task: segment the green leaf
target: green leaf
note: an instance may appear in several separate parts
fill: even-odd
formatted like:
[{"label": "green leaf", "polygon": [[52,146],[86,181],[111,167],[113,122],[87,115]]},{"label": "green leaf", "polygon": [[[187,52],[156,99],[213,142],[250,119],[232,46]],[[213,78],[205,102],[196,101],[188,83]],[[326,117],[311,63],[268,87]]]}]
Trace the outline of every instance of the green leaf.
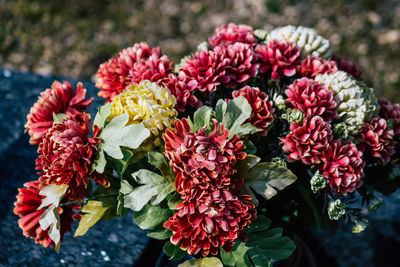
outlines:
[{"label": "green leaf", "polygon": [[268,218],[262,215],[257,215],[257,220],[248,226],[246,230],[247,233],[258,232],[264,231],[268,229],[270,229],[269,228],[271,224],[271,220]]},{"label": "green leaf", "polygon": [[315,220],[317,228],[320,229],[321,229],[321,217],[320,213],[314,204],[313,200],[313,196],[310,194],[309,190],[299,183],[297,183],[297,188],[300,193],[306,202],[310,207],[314,215]]},{"label": "green leaf", "polygon": [[103,145],[101,142],[98,147],[98,150],[95,161],[94,162],[92,165],[92,171],[95,171],[101,174],[103,173],[107,163],[107,161],[106,161],[103,149]]},{"label": "green leaf", "polygon": [[[229,137],[230,139],[233,135],[241,133],[241,127],[244,122],[251,116],[252,109],[250,105],[247,100],[242,96],[233,99],[227,104],[226,111],[223,116],[222,121],[223,125],[229,130]],[[246,132],[249,130],[244,130],[242,131]],[[248,128],[247,126],[243,128]]]},{"label": "green leaf", "polygon": [[160,229],[150,230],[147,234],[148,237],[159,240],[164,240],[172,236],[172,231],[168,229],[164,228]]},{"label": "green leaf", "polygon": [[127,149],[123,148],[121,150],[123,154],[123,158],[121,159],[115,159],[112,161],[113,163],[114,168],[121,178],[122,177],[125,172],[133,155],[133,152]]},{"label": "green leaf", "polygon": [[42,200],[42,201],[41,205],[37,208],[37,210],[41,209],[50,205],[55,205],[53,206],[58,207],[60,202],[65,194],[68,188],[68,185],[64,184],[56,185],[58,184],[49,184],[41,189],[39,193],[41,196],[45,196]]},{"label": "green leaf", "polygon": [[133,214],[133,219],[140,228],[144,230],[149,229],[155,229],[161,226],[164,222],[168,220],[171,214],[170,210],[161,208],[161,207],[156,206],[152,206],[147,204],[143,208],[143,209]]},{"label": "green leaf", "polygon": [[60,220],[58,207],[52,205],[46,209],[44,213],[40,216],[39,221],[39,223],[41,227],[44,231],[48,229],[48,234],[51,239],[55,244],[55,249],[58,254],[60,250],[61,235],[60,232]]},{"label": "green leaf", "polygon": [[168,201],[168,207],[172,210],[176,210],[176,206],[183,201],[180,194],[179,193],[175,193]]},{"label": "green leaf", "polygon": [[131,192],[125,194],[124,201],[124,207],[137,211],[141,210],[145,204],[146,204],[150,201],[152,205],[156,205],[160,203],[170,193],[175,191],[175,186],[174,182],[166,178],[155,173],[145,169],[142,169],[132,174],[133,178],[141,185],[135,188],[133,188]]},{"label": "green leaf", "polygon": [[285,236],[278,238],[265,240],[265,238],[261,244],[261,240],[257,248],[253,248],[248,252],[251,257],[252,258],[260,254],[274,260],[282,260],[288,258],[292,254],[296,247],[294,243],[289,237]]},{"label": "green leaf", "polygon": [[234,267],[250,267],[252,266],[250,261],[247,255],[246,255],[249,248],[243,243],[239,241],[236,241],[235,245],[230,253],[225,252],[224,248],[220,248],[220,253],[222,262],[227,266]]},{"label": "green leaf", "polygon": [[169,259],[172,260],[180,260],[184,258],[187,254],[186,252],[181,249],[180,248],[180,247],[174,245],[169,241],[167,242],[166,242],[163,248],[164,253],[171,258]]},{"label": "green leaf", "polygon": [[215,114],[217,121],[222,122],[223,120],[224,114],[226,113],[227,105],[226,101],[222,100],[224,99],[219,99],[216,105],[215,110]]},{"label": "green leaf", "polygon": [[249,123],[244,124],[240,125],[234,133],[235,134],[237,134],[239,136],[247,135],[256,133],[257,131],[258,133],[258,128]]},{"label": "green leaf", "polygon": [[210,107],[206,106],[203,106],[195,112],[193,118],[193,128],[190,129],[194,132],[197,132],[201,127],[206,126],[208,127],[211,119],[212,110]]},{"label": "green leaf", "polygon": [[175,179],[175,175],[172,168],[170,167],[162,153],[156,152],[152,151],[154,152],[150,152],[146,155],[148,156],[149,163],[155,167],[160,171],[162,175],[168,178],[171,178],[173,182]]},{"label": "green leaf", "polygon": [[125,125],[129,120],[129,115],[125,113],[112,119],[110,123],[105,127],[100,136],[103,141],[103,150],[110,156],[116,159],[123,159],[123,154],[120,147],[127,147],[133,149],[137,149],[142,143],[146,139],[150,136],[150,131],[141,124],[135,124]]},{"label": "green leaf", "polygon": [[250,187],[265,198],[270,199],[276,195],[278,191],[282,190],[296,181],[297,177],[288,169],[277,164],[272,162],[267,162],[257,163],[261,160],[256,156],[252,155],[248,155],[239,165],[239,176],[244,178],[246,185]]},{"label": "green leaf", "polygon": [[101,130],[103,128],[106,121],[108,117],[111,113],[111,103],[107,103],[102,106],[98,108],[98,111],[95,117],[93,124],[98,126]]},{"label": "green leaf", "polygon": [[178,267],[223,267],[223,265],[221,261],[216,257],[207,257],[205,258],[201,258],[188,260],[178,265]]},{"label": "green leaf", "polygon": [[244,139],[244,141],[245,149],[243,151],[247,154],[256,154],[257,150],[256,146],[251,141],[247,139]]},{"label": "green leaf", "polygon": [[53,122],[54,124],[58,124],[62,123],[62,121],[68,117],[67,115],[63,113],[59,113],[57,114],[53,113]]},{"label": "green leaf", "polygon": [[87,231],[99,221],[105,214],[109,207],[104,207],[102,202],[101,201],[93,200],[89,200],[86,205],[82,208],[81,212],[84,213],[75,232],[74,237],[81,236],[85,235]]}]

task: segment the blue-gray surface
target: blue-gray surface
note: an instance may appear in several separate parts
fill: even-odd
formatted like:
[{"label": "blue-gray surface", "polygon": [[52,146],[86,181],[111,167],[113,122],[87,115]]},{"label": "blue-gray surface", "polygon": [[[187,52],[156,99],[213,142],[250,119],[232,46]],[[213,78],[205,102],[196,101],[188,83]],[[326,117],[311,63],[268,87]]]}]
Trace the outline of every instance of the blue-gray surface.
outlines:
[{"label": "blue-gray surface", "polygon": [[[22,187],[24,182],[37,179],[34,168],[34,161],[36,157],[36,147],[28,145],[28,136],[24,134],[24,126],[29,109],[37,99],[41,91],[50,87],[54,79],[65,80],[65,78],[57,77],[46,77],[0,69],[0,94],[2,98],[0,102],[0,196],[1,203],[0,208],[0,265],[5,266],[120,266],[132,266],[141,254],[148,241],[146,234],[134,224],[130,216],[113,219],[107,222],[102,222],[94,227],[83,237],[74,238],[70,232],[66,234],[63,241],[60,254],[51,249],[45,249],[39,245],[35,245],[33,240],[24,237],[17,224],[18,217],[11,213],[18,187]],[[92,82],[83,82],[88,91],[88,96],[95,96],[96,90]],[[93,114],[95,108],[101,104],[102,100],[95,97],[95,102],[89,111]],[[74,86],[78,80],[68,79]]]},{"label": "blue-gray surface", "polygon": [[[18,217],[12,214],[12,208],[18,188],[25,182],[37,178],[34,169],[34,161],[36,157],[36,147],[28,145],[28,136],[23,134],[26,116],[31,106],[36,100],[42,90],[50,86],[54,79],[65,80],[59,77],[46,77],[0,69],[0,93],[3,97],[0,103],[0,214],[0,266],[132,266],[137,261],[148,241],[146,234],[133,224],[130,216],[100,223],[91,229],[84,237],[74,238],[71,233],[67,233],[63,241],[60,255],[51,250],[34,244],[33,240],[23,237],[22,233],[17,224]],[[370,217],[371,226],[364,232],[355,236],[348,227],[342,226],[337,233],[323,232],[308,234],[303,237],[313,253],[319,266],[400,266],[399,254],[400,248],[400,192],[385,198],[384,207]],[[91,82],[84,82],[90,96],[95,96],[96,90]],[[89,111],[93,114],[96,108],[101,104],[102,100],[95,97],[95,102]],[[158,259],[158,266],[167,266],[162,262]],[[154,252],[151,257],[158,258],[158,253]],[[75,85],[76,79],[67,79]],[[145,262],[140,267],[150,266]],[[150,248],[150,253],[158,250]]]}]

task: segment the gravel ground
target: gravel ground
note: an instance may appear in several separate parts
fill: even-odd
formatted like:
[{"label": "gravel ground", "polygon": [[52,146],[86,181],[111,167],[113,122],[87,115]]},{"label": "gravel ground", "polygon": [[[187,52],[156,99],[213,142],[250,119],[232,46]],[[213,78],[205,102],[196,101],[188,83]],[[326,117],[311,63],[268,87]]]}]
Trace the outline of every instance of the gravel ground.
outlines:
[{"label": "gravel ground", "polygon": [[10,0],[0,0],[0,67],[31,71],[44,75],[55,74],[72,77],[91,78],[96,72],[98,65],[122,49],[140,41],[146,41],[155,46],[161,46],[164,52],[175,61],[194,50],[198,43],[209,37],[217,26],[231,22],[248,24],[254,27],[269,30],[274,27],[289,24],[302,25],[313,27],[321,34],[329,38],[335,51],[358,62],[363,72],[364,80],[378,91],[381,95],[400,102],[400,0],[322,0],[318,1],[306,0],[226,0],[216,1],[210,0],[194,1],[172,0],[148,0],[144,1],[114,0],[101,1],[89,0],[52,1]]}]

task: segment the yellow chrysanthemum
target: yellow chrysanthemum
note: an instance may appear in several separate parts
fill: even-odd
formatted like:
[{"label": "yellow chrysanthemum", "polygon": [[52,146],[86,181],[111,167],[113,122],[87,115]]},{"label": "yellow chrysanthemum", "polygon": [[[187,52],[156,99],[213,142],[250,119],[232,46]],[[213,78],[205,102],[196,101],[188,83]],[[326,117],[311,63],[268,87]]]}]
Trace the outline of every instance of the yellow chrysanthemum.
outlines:
[{"label": "yellow chrysanthemum", "polygon": [[165,129],[169,128],[175,120],[178,113],[174,108],[176,104],[176,100],[168,88],[162,87],[156,84],[146,80],[136,84],[129,85],[122,93],[115,97],[111,104],[111,114],[107,120],[111,120],[115,117],[125,113],[129,114],[129,120],[128,124],[141,124],[150,130],[151,136],[142,144],[141,148],[147,151],[152,150],[152,144],[159,146],[161,145],[161,136]]}]

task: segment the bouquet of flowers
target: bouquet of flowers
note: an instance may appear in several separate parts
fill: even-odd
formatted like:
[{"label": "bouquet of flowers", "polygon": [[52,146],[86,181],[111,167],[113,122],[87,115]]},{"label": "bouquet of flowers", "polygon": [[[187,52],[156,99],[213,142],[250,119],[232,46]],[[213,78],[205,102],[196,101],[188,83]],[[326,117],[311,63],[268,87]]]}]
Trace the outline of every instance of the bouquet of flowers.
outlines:
[{"label": "bouquet of flowers", "polygon": [[286,26],[267,32],[242,25],[229,24],[217,28],[213,36],[199,45],[198,50],[175,65],[159,49],[142,42],[126,49],[99,66],[96,85],[99,89],[98,95],[106,99],[105,104],[99,108],[92,124],[90,115],[84,111],[91,103],[82,84],[78,83],[75,91],[71,84],[55,81],[51,87],[42,93],[27,117],[26,129],[32,145],[38,145],[36,165],[39,179],[27,183],[19,191],[13,212],[21,217],[18,222],[25,235],[46,247],[51,246],[58,251],[64,234],[69,231],[74,220],[80,221],[74,236],[82,236],[99,221],[133,212],[133,221],[152,238],[165,241],[163,252],[173,260],[189,259],[181,266],[271,266],[273,261],[287,259],[297,247],[291,237],[298,229],[333,228],[341,221],[353,224],[353,233],[363,232],[368,223],[365,210],[374,211],[383,203],[376,193],[390,194],[400,186],[399,167],[400,105],[376,97],[372,88],[362,82],[361,73],[356,63],[332,53],[329,41],[307,27]]}]

